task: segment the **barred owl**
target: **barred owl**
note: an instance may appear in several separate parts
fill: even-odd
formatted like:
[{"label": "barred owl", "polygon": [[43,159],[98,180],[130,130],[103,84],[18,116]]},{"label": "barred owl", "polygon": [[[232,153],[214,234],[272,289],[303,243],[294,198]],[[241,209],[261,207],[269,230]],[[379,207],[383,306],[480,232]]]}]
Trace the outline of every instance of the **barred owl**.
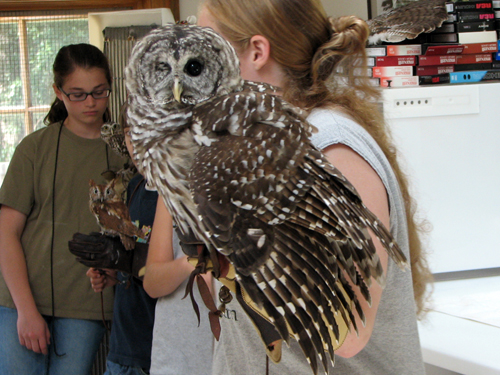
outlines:
[{"label": "barred owl", "polygon": [[114,188],[115,180],[110,181],[108,184],[96,184],[92,178],[89,182],[90,187],[89,192],[90,197],[89,206],[91,212],[95,216],[103,234],[113,236],[119,236],[122,243],[127,250],[132,250],[135,246],[135,242],[134,235],[143,239],[144,235],[131,221],[128,208]]},{"label": "barred owl", "polygon": [[[333,363],[335,342],[338,338],[337,318],[356,329],[354,313],[363,318],[363,312],[351,287],[360,288],[366,299],[370,300],[368,289],[372,277],[383,285],[384,275],[367,228],[371,229],[382,242],[390,255],[403,269],[407,260],[384,226],[364,205],[354,188],[309,140],[313,127],[305,121],[306,113],[282,100],[269,86],[241,80],[239,62],[234,50],[223,38],[211,29],[187,25],[169,25],[153,31],[134,47],[126,72],[126,83],[129,94],[128,113],[135,159],[139,170],[158,190],[182,235],[187,238],[195,238],[205,244],[209,257],[214,263],[228,261],[234,268],[237,284],[265,314],[280,337],[288,343],[291,335],[299,342],[315,374],[318,369],[318,357],[326,370],[329,358]],[[214,265],[214,277],[220,277],[220,265]]]},{"label": "barred owl", "polygon": [[433,31],[440,26],[448,17],[446,6],[446,0],[419,0],[417,1],[412,1],[403,6],[395,8],[383,13],[376,17],[367,21],[370,31],[370,35],[368,41],[368,45],[379,44],[382,42],[397,43],[409,39],[413,39],[422,33],[428,33]]}]

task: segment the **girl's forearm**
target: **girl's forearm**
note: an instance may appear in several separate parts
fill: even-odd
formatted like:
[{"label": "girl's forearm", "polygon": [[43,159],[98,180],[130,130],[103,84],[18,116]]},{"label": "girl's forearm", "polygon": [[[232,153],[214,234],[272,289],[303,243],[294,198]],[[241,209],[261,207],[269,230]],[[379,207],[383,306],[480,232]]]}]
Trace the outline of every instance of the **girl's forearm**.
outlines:
[{"label": "girl's forearm", "polygon": [[29,314],[38,311],[34,299],[29,282],[25,255],[20,240],[26,219],[25,215],[9,207],[3,206],[0,212],[0,267],[2,274],[19,314]]},{"label": "girl's forearm", "polygon": [[187,262],[187,255],[174,260],[163,262],[158,262],[148,263],[146,267],[146,272],[143,285],[145,290],[152,298],[156,298],[168,295],[177,289],[189,276],[194,269],[192,265]]}]

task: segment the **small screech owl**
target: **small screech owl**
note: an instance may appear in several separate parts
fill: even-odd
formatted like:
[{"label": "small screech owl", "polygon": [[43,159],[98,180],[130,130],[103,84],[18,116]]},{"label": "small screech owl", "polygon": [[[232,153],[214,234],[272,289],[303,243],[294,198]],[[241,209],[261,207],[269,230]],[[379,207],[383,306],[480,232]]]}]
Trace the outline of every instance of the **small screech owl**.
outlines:
[{"label": "small screech owl", "polygon": [[129,154],[125,142],[125,137],[122,126],[118,123],[113,122],[104,123],[101,127],[101,137],[110,147],[117,154],[122,156],[129,157]]},{"label": "small screech owl", "polygon": [[101,233],[115,237],[119,236],[122,243],[127,250],[132,250],[135,246],[135,241],[134,236],[144,238],[144,234],[131,221],[128,208],[119,195],[114,189],[115,180],[111,180],[108,184],[96,184],[92,178],[89,182],[90,189],[89,190],[90,199],[89,204],[90,210],[96,218],[101,229]]}]

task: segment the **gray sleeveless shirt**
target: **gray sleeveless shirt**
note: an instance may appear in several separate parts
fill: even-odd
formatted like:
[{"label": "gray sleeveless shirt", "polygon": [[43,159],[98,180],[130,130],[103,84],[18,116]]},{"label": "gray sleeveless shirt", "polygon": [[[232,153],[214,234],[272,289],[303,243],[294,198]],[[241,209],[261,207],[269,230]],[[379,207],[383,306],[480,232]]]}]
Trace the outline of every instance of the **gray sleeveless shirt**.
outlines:
[{"label": "gray sleeveless shirt", "polygon": [[[382,295],[373,332],[369,342],[360,353],[349,359],[336,356],[335,366],[328,372],[335,375],[347,374],[352,375],[418,375],[425,374],[417,328],[416,309],[413,297],[412,279],[410,270],[402,271],[389,259],[387,275],[387,284]],[[343,144],[351,148],[365,159],[379,175],[388,193],[390,206],[390,231],[409,260],[408,236],[404,204],[396,178],[385,156],[371,136],[358,124],[333,110],[315,109],[307,120],[319,129],[312,137],[313,144],[322,149],[334,144]],[[246,375],[265,374],[265,351],[262,343],[252,324],[234,298],[221,321],[222,331],[219,342],[215,343],[213,366],[213,374],[222,375]],[[291,340],[290,349],[284,343],[282,361],[278,364],[270,363],[270,374],[280,375],[289,374],[313,374],[297,342]],[[221,284],[217,282],[216,293]]]},{"label": "gray sleeveless shirt", "polygon": [[[198,327],[198,321],[189,296],[184,299],[187,278],[174,292],[167,296],[159,298],[156,305],[150,375],[157,375],[210,375],[211,371],[213,337],[208,319],[208,311],[203,302],[196,283],[194,283],[193,291],[200,310],[201,323]],[[173,231],[173,243],[174,259],[184,256],[176,231]]]}]

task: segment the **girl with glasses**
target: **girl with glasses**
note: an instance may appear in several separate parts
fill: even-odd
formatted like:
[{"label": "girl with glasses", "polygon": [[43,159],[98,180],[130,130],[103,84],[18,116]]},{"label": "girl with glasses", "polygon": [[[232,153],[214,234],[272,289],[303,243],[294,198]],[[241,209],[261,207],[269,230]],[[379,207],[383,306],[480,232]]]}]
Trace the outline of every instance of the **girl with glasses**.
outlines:
[{"label": "girl with glasses", "polygon": [[78,262],[68,249],[68,242],[76,232],[88,233],[100,231],[97,223],[89,209],[89,178],[104,184],[103,172],[122,169],[125,160],[112,152],[100,138],[100,130],[103,123],[109,121],[108,98],[111,91],[111,75],[106,56],[97,48],[86,43],[61,47],[53,64],[55,99],[44,121],[47,126],[25,137],[16,149],[0,192],[0,337],[0,374],[89,374],[96,353],[105,331],[102,319],[112,319],[112,290],[105,290],[102,296],[93,292],[85,276],[87,268]]}]

